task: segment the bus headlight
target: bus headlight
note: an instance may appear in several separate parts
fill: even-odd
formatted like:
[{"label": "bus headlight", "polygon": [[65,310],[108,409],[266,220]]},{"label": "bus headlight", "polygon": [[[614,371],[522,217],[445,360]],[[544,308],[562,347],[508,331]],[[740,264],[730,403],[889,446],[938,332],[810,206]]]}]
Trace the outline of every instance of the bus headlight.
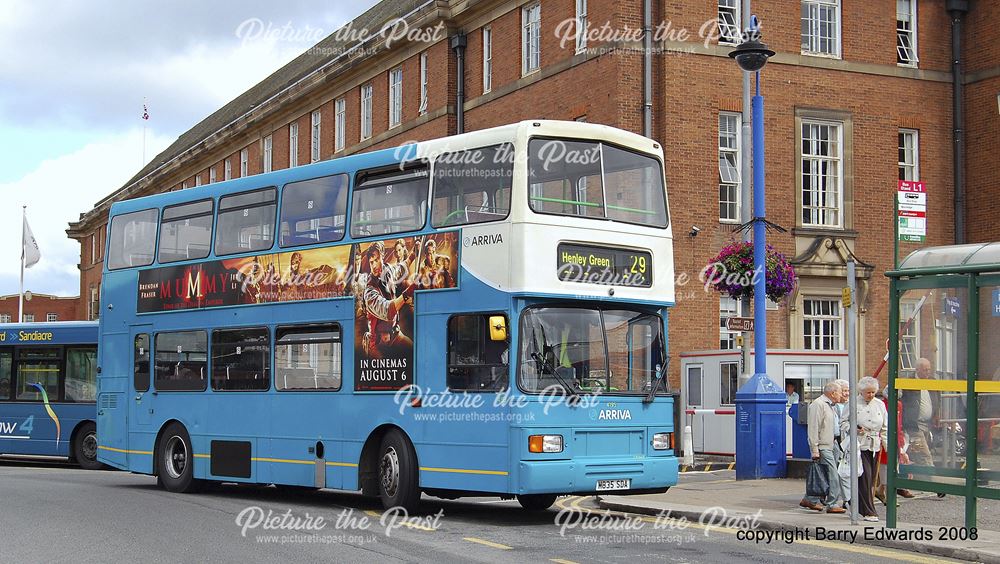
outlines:
[{"label": "bus headlight", "polygon": [[560,435],[531,435],[529,438],[529,452],[534,453],[558,453],[563,451],[563,437]]},{"label": "bus headlight", "polygon": [[652,444],[654,450],[667,450],[673,448],[673,433],[657,433],[653,435]]}]

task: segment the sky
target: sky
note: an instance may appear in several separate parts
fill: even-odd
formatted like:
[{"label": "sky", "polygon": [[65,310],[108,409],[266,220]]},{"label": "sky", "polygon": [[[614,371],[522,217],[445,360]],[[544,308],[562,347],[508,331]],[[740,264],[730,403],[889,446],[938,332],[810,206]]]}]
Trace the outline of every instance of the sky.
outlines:
[{"label": "sky", "polygon": [[[301,0],[236,2],[232,0],[153,2],[3,0],[0,9],[0,105],[0,241],[10,242],[0,246],[0,295],[16,294],[19,288],[22,205],[41,252],[41,261],[25,271],[24,288],[33,292],[70,296],[79,294],[79,244],[65,235],[68,224],[126,182],[147,162],[190,127],[376,3],[372,0],[353,2],[320,2]],[[143,105],[148,106],[149,121],[142,121]]]}]

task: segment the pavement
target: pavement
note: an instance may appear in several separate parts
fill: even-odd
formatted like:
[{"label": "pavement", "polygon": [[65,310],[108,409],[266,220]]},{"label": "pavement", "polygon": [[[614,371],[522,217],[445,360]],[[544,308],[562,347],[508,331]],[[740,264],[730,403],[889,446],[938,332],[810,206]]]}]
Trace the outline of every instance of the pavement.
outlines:
[{"label": "pavement", "polygon": [[[849,514],[826,514],[798,507],[806,486],[803,479],[779,479],[736,482],[733,472],[711,474],[683,474],[679,484],[663,494],[628,496],[602,495],[597,500],[598,506],[604,509],[689,520],[696,523],[717,523],[745,531],[747,535],[766,543],[827,541],[837,541],[858,545],[870,545],[925,554],[944,558],[1000,564],[1000,532],[979,527],[973,540],[945,540],[940,537],[955,533],[962,534],[962,518],[930,520],[924,524],[900,521],[896,529],[885,529],[885,507],[876,501],[881,519],[879,523],[860,521],[858,525],[851,525]],[[915,500],[900,499],[900,517],[905,517],[907,504],[932,502],[938,498],[933,494],[923,494]]]}]

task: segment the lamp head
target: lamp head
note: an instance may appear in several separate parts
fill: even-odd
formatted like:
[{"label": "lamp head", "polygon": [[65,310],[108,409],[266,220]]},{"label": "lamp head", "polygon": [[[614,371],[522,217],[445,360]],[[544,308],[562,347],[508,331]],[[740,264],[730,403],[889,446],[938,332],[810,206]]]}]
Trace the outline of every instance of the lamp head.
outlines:
[{"label": "lamp head", "polygon": [[766,45],[760,41],[755,37],[753,37],[742,43],[729,53],[729,56],[735,60],[742,70],[749,72],[754,72],[758,71],[765,66],[769,58],[776,53],[772,50],[768,49]]},{"label": "lamp head", "polygon": [[760,25],[757,15],[752,15],[750,22],[750,26],[745,36],[746,40],[729,53],[730,57],[736,60],[741,69],[747,72],[757,72],[766,64],[768,59],[776,53],[768,48],[761,40]]}]

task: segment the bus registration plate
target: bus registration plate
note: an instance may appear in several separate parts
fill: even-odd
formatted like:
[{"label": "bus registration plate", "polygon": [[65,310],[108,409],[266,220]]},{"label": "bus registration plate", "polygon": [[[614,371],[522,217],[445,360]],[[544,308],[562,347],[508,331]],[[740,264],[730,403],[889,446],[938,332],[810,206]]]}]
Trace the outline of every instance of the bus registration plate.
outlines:
[{"label": "bus registration plate", "polygon": [[597,480],[596,491],[627,490],[631,487],[631,479],[615,479],[613,480]]}]

